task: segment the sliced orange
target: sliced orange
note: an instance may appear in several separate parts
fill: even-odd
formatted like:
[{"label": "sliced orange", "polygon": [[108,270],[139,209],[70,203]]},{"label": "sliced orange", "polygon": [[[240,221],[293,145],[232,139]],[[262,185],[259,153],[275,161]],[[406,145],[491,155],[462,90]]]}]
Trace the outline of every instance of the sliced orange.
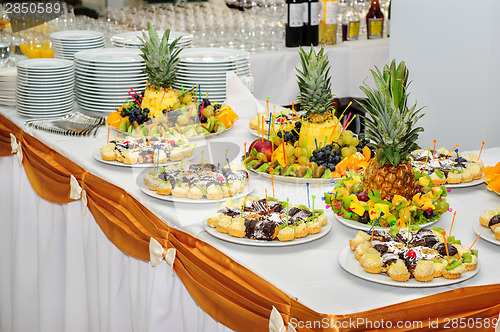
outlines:
[{"label": "sliced orange", "polygon": [[120,113],[118,112],[111,112],[106,121],[108,124],[114,127],[119,127],[120,124],[122,120],[122,117]]}]

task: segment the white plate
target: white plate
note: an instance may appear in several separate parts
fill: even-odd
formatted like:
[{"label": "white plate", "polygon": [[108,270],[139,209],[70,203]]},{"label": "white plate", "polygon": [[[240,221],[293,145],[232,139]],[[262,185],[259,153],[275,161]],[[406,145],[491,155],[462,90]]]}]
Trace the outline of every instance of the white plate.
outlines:
[{"label": "white plate", "polygon": [[103,38],[103,33],[97,31],[85,30],[66,30],[68,31],[63,31],[55,32],[50,35],[50,39],[51,38],[59,40],[83,40],[90,39],[90,40],[94,39]]},{"label": "white plate", "polygon": [[130,74],[124,74],[120,71],[118,71],[112,74],[101,74],[103,73],[97,71],[91,72],[89,72],[77,70],[75,73],[76,78],[77,77],[86,78],[86,77],[95,79],[100,80],[104,80],[104,79],[109,81],[110,79],[114,80],[119,79],[128,79],[147,78],[147,74],[141,72],[137,72]]},{"label": "white plate", "polygon": [[64,94],[71,92],[73,90],[74,84],[69,84],[65,86],[47,87],[34,88],[29,86],[27,87],[21,86],[17,86],[17,90],[18,92],[26,95],[35,94],[40,94],[44,95],[53,94],[57,93]]},{"label": "white plate", "polygon": [[77,64],[75,68],[75,73],[82,73],[92,75],[98,74],[101,75],[112,75],[119,76],[117,75],[128,76],[134,76],[138,74],[143,74],[142,68],[137,69],[133,70],[127,70],[120,68],[118,71],[115,67],[115,69],[101,69],[93,67],[84,66]]},{"label": "white plate", "polygon": [[[107,161],[103,159],[100,150],[100,148],[98,148],[93,151],[93,155],[94,159],[102,163],[110,165],[123,167],[132,168],[153,168],[153,163],[149,163],[135,164],[132,165],[119,162],[115,161]],[[179,164],[182,162],[180,161],[174,161],[176,162],[170,161],[172,162],[162,163],[158,165],[161,166],[166,166],[175,164]],[[140,174],[139,177],[142,182],[142,178]],[[188,158],[183,159],[186,161],[187,159]]]},{"label": "white plate", "polygon": [[476,235],[482,234],[479,236],[484,240],[494,244],[500,246],[500,241],[496,239],[494,234],[492,230],[488,227],[483,226],[479,223],[474,221],[473,226],[473,230]]},{"label": "white plate", "polygon": [[40,118],[45,117],[51,117],[64,115],[73,110],[71,109],[73,108],[68,108],[66,109],[61,109],[60,111],[56,112],[43,112],[45,111],[37,112],[27,112],[17,109],[18,113],[25,116],[36,117]]},{"label": "white plate", "polygon": [[[313,178],[300,178],[289,176],[273,175],[274,181],[277,181],[290,183],[307,184],[305,183],[316,184],[324,184],[322,185],[331,184],[331,179]],[[253,173],[266,178],[271,179],[271,175],[267,173],[263,172],[260,172],[250,167],[247,167],[247,171],[248,170]],[[332,179],[335,181],[339,180],[341,179]]]},{"label": "white plate", "polygon": [[481,179],[477,179],[470,182],[464,182],[456,184],[445,184],[444,186],[449,189],[461,188],[465,188],[479,185],[485,182],[483,180],[481,177]]},{"label": "white plate", "polygon": [[137,89],[144,89],[146,83],[142,84],[125,84],[107,85],[91,84],[87,84],[83,82],[79,81],[75,83],[75,88],[78,89],[80,85],[81,86],[85,87],[88,89],[95,90],[99,90],[112,92],[117,91],[127,92],[131,88],[132,88],[137,91],[139,90]]},{"label": "white plate", "polygon": [[18,72],[24,68],[30,71],[48,71],[46,72],[60,70],[68,68],[73,67],[73,61],[51,58],[41,58],[37,59],[28,59],[17,62]]},{"label": "white plate", "polygon": [[225,63],[232,62],[236,60],[241,60],[249,58],[249,53],[247,52],[233,49],[219,48],[193,48],[188,50],[184,50],[180,55],[181,62],[198,63]]},{"label": "white plate", "polygon": [[100,49],[86,50],[79,52],[75,54],[75,58],[84,61],[91,62],[101,64],[111,65],[116,64],[116,65],[137,63],[143,63],[144,61],[139,55],[140,51],[132,49],[109,48]]},{"label": "white plate", "polygon": [[90,97],[91,96],[99,96],[103,98],[109,98],[107,97],[114,99],[122,98],[124,100],[130,98],[130,95],[128,95],[127,91],[122,90],[114,91],[98,91],[82,86],[77,86],[76,92],[81,95],[84,96]]},{"label": "white plate", "polygon": [[145,86],[147,79],[147,77],[132,78],[119,78],[99,79],[91,78],[87,77],[77,76],[75,78],[75,82],[83,82],[89,84],[93,84],[98,86],[103,85],[113,85],[118,84],[122,85],[126,84],[135,85],[144,83]]},{"label": "white plate", "polygon": [[456,284],[472,278],[479,272],[481,263],[479,261],[476,270],[464,272],[459,279],[447,279],[443,277],[435,278],[428,282],[420,282],[412,278],[405,282],[400,282],[392,280],[386,273],[374,274],[366,272],[363,267],[355,257],[349,246],[347,246],[338,253],[338,263],[344,270],[357,277],[365,280],[384,285],[408,288],[422,288],[446,286]]},{"label": "white plate", "polygon": [[271,241],[257,240],[250,239],[245,237],[243,238],[234,237],[227,234],[218,232],[215,228],[210,227],[205,219],[203,222],[204,229],[211,235],[219,239],[232,243],[250,246],[267,247],[283,247],[303,244],[315,241],[327,235],[330,231],[332,227],[332,223],[328,220],[326,224],[322,227],[320,232],[316,234],[308,235],[306,237],[295,239],[291,241],[280,241],[277,239]]},{"label": "white plate", "polygon": [[[157,199],[176,203],[197,204],[217,204],[217,200],[212,200],[205,198],[197,199],[183,198],[179,198],[172,195],[167,196],[165,195],[158,195],[155,191],[149,190],[142,180],[146,171],[141,173],[137,178],[137,182],[142,192],[149,196]],[[249,182],[248,181],[243,191],[231,197],[226,197],[219,199],[219,203],[223,202],[230,198],[234,199],[238,198],[243,197],[250,194],[255,189],[253,183]]]},{"label": "white plate", "polygon": [[[335,216],[340,223],[350,228],[351,228],[359,230],[369,231],[371,229],[372,225],[367,225],[354,220],[350,220],[337,215],[330,210]],[[417,224],[416,226],[422,227],[420,228],[428,227],[435,224],[442,219],[446,212],[441,215],[441,217],[436,220],[432,222],[421,224]],[[383,227],[375,226],[375,229],[387,230],[389,228],[387,227]]]},{"label": "white plate", "polygon": [[68,110],[68,111],[56,114],[41,114],[37,115],[33,114],[23,114],[19,112],[18,113],[22,116],[29,118],[43,119],[48,118],[55,118],[64,116],[70,113],[73,110]]},{"label": "white plate", "polygon": [[118,106],[115,104],[101,105],[97,105],[93,103],[90,103],[90,104],[83,101],[77,99],[77,102],[80,107],[90,110],[94,109],[97,111],[102,111],[111,112],[116,110],[123,104],[118,105]]}]

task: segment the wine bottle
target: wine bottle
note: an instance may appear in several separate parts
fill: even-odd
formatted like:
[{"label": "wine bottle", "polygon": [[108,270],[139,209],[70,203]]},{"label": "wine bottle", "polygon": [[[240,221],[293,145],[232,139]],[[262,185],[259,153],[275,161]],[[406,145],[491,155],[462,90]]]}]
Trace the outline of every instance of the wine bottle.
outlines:
[{"label": "wine bottle", "polygon": [[319,14],[320,6],[318,0],[304,0],[304,15],[303,22],[304,20],[303,34],[303,38],[302,45],[308,46],[312,45],[314,46],[318,45],[318,34]]},{"label": "wine bottle", "polygon": [[383,38],[383,34],[384,16],[380,8],[379,0],[372,0],[371,5],[368,12],[366,17],[367,33],[367,39],[374,39]]},{"label": "wine bottle", "polygon": [[358,40],[359,36],[360,21],[360,17],[358,13],[354,7],[354,0],[350,0],[348,7],[346,11],[342,16],[342,41],[347,41]]},{"label": "wine bottle", "polygon": [[285,37],[286,47],[297,47],[302,45],[303,29],[303,0],[286,0],[286,16]]},{"label": "wine bottle", "polygon": [[321,18],[319,26],[319,43],[327,45],[335,45],[337,38],[337,22],[338,0],[322,0],[321,3],[322,5],[320,9],[321,12],[320,15]]}]

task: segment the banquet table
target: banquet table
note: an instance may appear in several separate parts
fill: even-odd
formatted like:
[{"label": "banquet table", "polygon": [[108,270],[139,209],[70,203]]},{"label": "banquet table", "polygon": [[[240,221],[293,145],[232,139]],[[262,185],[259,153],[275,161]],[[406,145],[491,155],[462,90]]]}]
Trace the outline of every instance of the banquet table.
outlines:
[{"label": "banquet table", "polygon": [[[333,92],[337,98],[365,98],[359,87],[364,83],[373,84],[373,79],[369,73],[373,66],[381,68],[389,62],[389,38],[375,40],[363,40],[346,42],[324,47],[325,52],[330,60],[331,68],[330,72]],[[278,105],[290,105],[292,101],[295,101],[299,91],[296,81],[296,68],[300,68],[300,59],[296,48],[286,48],[276,51],[269,51],[250,55],[251,72],[254,79],[254,93],[257,98],[263,100],[269,97],[272,102]]]},{"label": "banquet table", "polygon": [[[153,268],[147,260],[134,258],[116,246],[112,240],[115,235],[102,221],[98,223],[80,200],[64,204],[44,201],[34,189],[16,155],[0,157],[0,169],[3,175],[0,179],[0,211],[3,216],[0,227],[0,331],[225,331],[229,325],[235,330],[260,331],[267,323],[271,307],[252,324],[243,326],[231,319],[232,312],[219,313],[213,303],[197,304],[189,291],[195,288],[183,284],[179,278],[181,262],[174,261],[175,274],[165,261]],[[252,280],[261,280],[249,294],[259,294],[258,285],[271,285],[283,292],[276,295],[276,302],[286,294],[294,303],[300,303],[303,317],[316,317],[314,313],[334,315],[338,318],[357,313],[361,316],[380,320],[397,316],[402,321],[411,319],[415,313],[426,309],[418,306],[427,296],[451,291],[437,301],[443,301],[443,307],[427,318],[450,319],[460,317],[477,318],[481,321],[497,317],[500,310],[498,246],[478,238],[474,246],[479,252],[481,267],[479,273],[469,280],[448,286],[421,288],[407,288],[382,285],[360,279],[344,271],[338,264],[337,255],[358,232],[339,224],[330,211],[326,211],[333,228],[328,235],[311,243],[284,247],[262,247],[234,244],[214,238],[204,230],[203,223],[207,216],[216,211],[216,204],[182,204],[157,200],[142,193],[136,182],[142,169],[110,166],[96,161],[92,153],[105,143],[107,134],[104,127],[93,137],[67,137],[27,128],[14,108],[0,107],[0,125],[8,119],[22,129],[27,136],[36,138],[47,146],[46,162],[50,163],[57,152],[81,167],[87,172],[116,186],[117,202],[108,202],[126,216],[130,201],[126,198],[128,194],[169,226],[187,233],[200,241],[195,247],[208,244],[221,252],[212,259],[225,261],[228,276],[238,275],[245,268],[255,275]],[[448,197],[449,204],[457,213],[452,233],[468,247],[477,237],[472,228],[483,211],[500,205],[500,196],[488,191],[483,184],[474,187],[451,190]],[[248,131],[248,119],[240,118],[229,132],[197,145],[214,144],[214,154],[221,152],[226,144],[231,145],[232,160],[236,162],[243,153],[239,148],[255,139]],[[275,182],[275,196],[281,199],[290,198],[291,203],[303,203],[307,201],[305,185]],[[264,196],[265,191],[272,193],[270,181],[251,173],[251,182],[256,186],[253,195]],[[500,147],[486,147],[481,154],[485,165],[493,165],[500,160]],[[311,185],[311,195],[318,197],[316,206],[325,207],[319,199],[332,185]],[[448,213],[436,225],[449,230],[452,214]],[[294,312],[284,313],[283,306],[276,306],[286,321],[291,321]],[[207,313],[218,316],[227,316],[226,327]],[[222,301],[224,294],[210,293],[208,297]],[[364,324],[349,330],[369,330]],[[470,302],[464,303],[459,300],[468,293]],[[457,299],[452,305],[446,303],[446,297]],[[23,154],[23,158],[34,159],[35,155]],[[27,140],[23,150],[34,144]],[[42,186],[42,191],[50,192],[52,188]],[[488,284],[488,288],[469,288]],[[298,326],[300,330],[317,330]]]}]

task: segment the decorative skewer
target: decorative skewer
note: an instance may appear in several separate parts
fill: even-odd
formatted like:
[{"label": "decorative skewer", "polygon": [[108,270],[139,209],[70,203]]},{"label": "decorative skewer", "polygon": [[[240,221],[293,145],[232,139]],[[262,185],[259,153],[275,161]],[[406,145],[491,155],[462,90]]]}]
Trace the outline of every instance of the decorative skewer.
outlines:
[{"label": "decorative skewer", "polygon": [[482,234],[478,234],[476,238],[469,248],[470,251],[471,249],[476,242],[477,240],[481,235]]},{"label": "decorative skewer", "polygon": [[485,141],[482,141],[482,145],[478,156],[478,160],[479,160],[484,146],[485,145]]},{"label": "decorative skewer", "polygon": [[452,221],[449,232],[449,235],[451,235],[452,229],[454,222],[457,211],[454,211],[454,212],[453,216]]},{"label": "decorative skewer", "polygon": [[435,159],[436,147],[437,140],[435,139],[433,140],[434,144],[433,155],[433,159]]},{"label": "decorative skewer", "polygon": [[308,208],[312,207],[310,205],[310,200],[309,195],[310,197],[309,188],[309,182],[306,182],[307,200],[308,198]]},{"label": "decorative skewer", "polygon": [[374,228],[384,214],[384,212],[381,212],[379,217],[376,221],[372,226],[368,232],[369,234],[371,231],[370,249],[372,247],[372,243],[374,234]]},{"label": "decorative skewer", "polygon": [[463,174],[463,168],[460,160],[460,156],[457,148],[455,151],[456,152],[458,161],[461,168]]},{"label": "decorative skewer", "polygon": [[268,215],[270,214],[269,209],[268,201],[267,188],[265,188],[265,192],[266,202],[267,213]]},{"label": "decorative skewer", "polygon": [[450,261],[449,250],[448,248],[446,236],[446,232],[444,231],[441,232],[441,233],[443,237],[445,246],[446,253],[447,255],[447,259],[449,263]]},{"label": "decorative skewer", "polygon": [[460,144],[456,144],[446,155],[447,156],[457,148]]}]

